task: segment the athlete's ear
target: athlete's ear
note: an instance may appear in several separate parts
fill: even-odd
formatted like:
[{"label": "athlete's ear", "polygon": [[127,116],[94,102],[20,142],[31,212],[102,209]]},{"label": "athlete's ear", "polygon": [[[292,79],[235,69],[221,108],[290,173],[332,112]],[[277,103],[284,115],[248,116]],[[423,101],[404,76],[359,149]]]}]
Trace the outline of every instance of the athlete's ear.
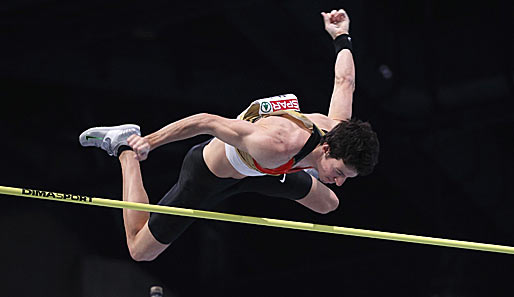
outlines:
[{"label": "athlete's ear", "polygon": [[329,147],[328,143],[324,143],[323,145],[322,143],[322,150],[325,155],[328,155],[330,151],[330,147]]}]

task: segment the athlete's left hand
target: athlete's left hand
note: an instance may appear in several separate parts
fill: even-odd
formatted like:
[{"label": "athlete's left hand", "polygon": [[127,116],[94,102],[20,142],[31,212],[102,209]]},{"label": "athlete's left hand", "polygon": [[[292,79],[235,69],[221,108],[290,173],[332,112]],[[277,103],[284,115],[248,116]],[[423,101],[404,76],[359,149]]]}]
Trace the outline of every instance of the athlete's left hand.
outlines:
[{"label": "athlete's left hand", "polygon": [[331,36],[334,40],[338,36],[342,34],[349,34],[349,28],[350,20],[347,14],[343,9],[333,10],[329,13],[321,12],[324,19],[325,29]]},{"label": "athlete's left hand", "polygon": [[127,141],[129,145],[133,150],[136,154],[136,159],[140,161],[143,161],[147,159],[150,149],[150,145],[147,139],[136,134],[132,134],[127,140]]}]

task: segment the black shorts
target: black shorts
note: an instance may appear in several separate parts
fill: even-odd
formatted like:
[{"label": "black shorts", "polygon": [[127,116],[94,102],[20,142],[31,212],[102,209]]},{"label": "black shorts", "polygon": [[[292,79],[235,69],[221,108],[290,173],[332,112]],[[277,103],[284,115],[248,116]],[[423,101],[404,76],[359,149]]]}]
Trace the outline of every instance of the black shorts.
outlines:
[{"label": "black shorts", "polygon": [[[208,168],[203,158],[203,149],[208,141],[190,148],[184,159],[178,181],[164,197],[159,201],[158,205],[163,205],[193,209],[210,210],[217,204],[226,198],[239,193],[252,192],[269,196],[297,200],[306,196],[310,191],[312,184],[312,177],[304,171],[288,174],[282,183],[283,176],[269,176],[247,177],[242,179],[220,178],[214,175]],[[152,213],[149,222],[149,228],[154,237],[161,243],[166,244],[173,242],[196,219],[180,216]]]}]

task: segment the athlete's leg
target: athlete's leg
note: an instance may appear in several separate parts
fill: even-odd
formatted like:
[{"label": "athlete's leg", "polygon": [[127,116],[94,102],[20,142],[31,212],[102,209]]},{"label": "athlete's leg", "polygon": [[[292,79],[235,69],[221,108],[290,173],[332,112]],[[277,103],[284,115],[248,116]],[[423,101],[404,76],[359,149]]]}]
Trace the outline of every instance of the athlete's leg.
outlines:
[{"label": "athlete's leg", "polygon": [[[163,244],[157,241],[149,231],[148,226],[149,213],[135,210],[123,209],[123,216],[127,243],[131,257],[137,261],[147,261],[152,260],[165,250],[169,245]],[[135,153],[132,151],[123,151],[119,157],[122,169],[123,181],[123,201],[143,203],[149,204],[149,200],[143,184],[139,161],[135,159]]]},{"label": "athlete's leg", "polygon": [[[207,142],[194,146],[184,158],[178,181],[166,195],[159,201],[159,205],[169,206],[192,209],[213,210],[211,208],[226,197],[223,193],[227,189],[238,183],[240,180],[229,178],[219,178],[210,171],[205,162],[203,156],[203,149]],[[152,213],[149,220],[148,229],[152,234],[154,238],[162,244],[170,244],[180,236],[196,219],[187,217]]]},{"label": "athlete's leg", "polygon": [[294,200],[303,205],[316,212],[324,214],[334,210],[338,207],[339,201],[335,193],[308,173],[301,171],[296,173],[287,174],[284,180],[284,176],[272,176],[248,177],[244,179],[234,187],[230,188],[231,194],[235,194],[245,192],[253,192],[262,194],[267,196],[283,198]]},{"label": "athlete's leg", "polygon": [[310,209],[319,213],[324,214],[328,213],[337,209],[339,204],[339,200],[335,193],[329,188],[318,180],[311,176],[312,180],[312,184],[311,188],[309,192],[306,196],[302,198],[297,200],[297,202]]},{"label": "athlete's leg", "polygon": [[[127,138],[134,134],[141,135],[139,126],[132,124],[109,127],[97,127],[91,128],[83,132],[79,137],[79,141],[83,147],[97,147],[106,151],[109,155],[118,157],[121,163],[123,178],[123,197],[124,201],[146,203],[150,202],[143,186],[139,163],[134,157],[134,152],[130,151],[123,151],[122,148],[128,146]],[[147,225],[149,213],[123,209],[123,215],[127,242],[131,256],[136,260],[152,260],[168,246],[161,243],[156,240],[149,231]]]}]

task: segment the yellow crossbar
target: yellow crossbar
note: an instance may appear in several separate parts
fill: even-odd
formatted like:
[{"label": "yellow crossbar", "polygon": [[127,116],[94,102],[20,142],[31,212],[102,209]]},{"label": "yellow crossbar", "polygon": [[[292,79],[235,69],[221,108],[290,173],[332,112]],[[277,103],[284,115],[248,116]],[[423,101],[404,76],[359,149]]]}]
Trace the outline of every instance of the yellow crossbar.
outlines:
[{"label": "yellow crossbar", "polygon": [[0,186],[0,194],[51,200],[116,208],[129,209],[141,211],[208,219],[283,228],[346,235],[372,238],[415,243],[475,250],[510,254],[514,254],[514,247],[465,241],[411,235],[342,227],[274,219],[254,217],[199,210],[147,204],[122,201],[92,197],[82,195],[66,194],[48,191]]}]

